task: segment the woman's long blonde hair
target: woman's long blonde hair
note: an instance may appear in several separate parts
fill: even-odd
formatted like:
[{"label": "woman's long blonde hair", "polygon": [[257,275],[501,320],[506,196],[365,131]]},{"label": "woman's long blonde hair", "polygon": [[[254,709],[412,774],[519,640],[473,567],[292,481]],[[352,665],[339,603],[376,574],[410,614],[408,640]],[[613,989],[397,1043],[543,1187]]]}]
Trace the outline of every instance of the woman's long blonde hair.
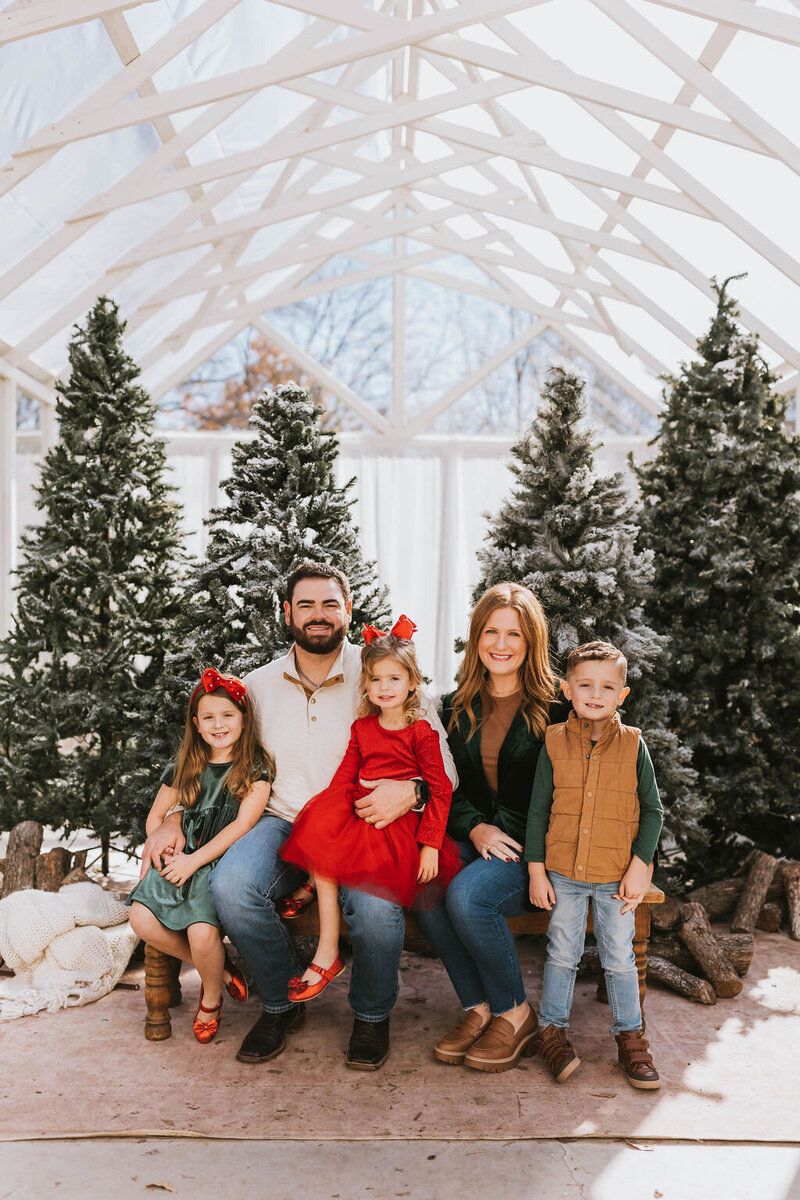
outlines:
[{"label": "woman's long blonde hair", "polygon": [[452,712],[448,729],[454,728],[462,711],[467,714],[470,726],[468,737],[472,737],[478,726],[473,710],[475,696],[480,696],[484,711],[489,697],[488,674],[478,654],[479,638],[492,613],[499,608],[511,608],[517,613],[521,629],[527,643],[527,651],[520,675],[521,700],[520,708],[529,730],[533,729],[538,736],[543,737],[548,721],[549,706],[555,698],[556,683],[550,660],[548,627],[543,608],[531,589],[515,583],[505,582],[490,587],[478,601],[472,612],[465,654],[459,673],[458,687],[453,697]]},{"label": "woman's long blonde hair", "polygon": [[225,689],[220,687],[210,693],[196,692],[189,705],[182,743],[176,756],[172,787],[177,793],[177,802],[185,808],[191,808],[196,804],[200,791],[200,777],[208,765],[210,748],[202,738],[195,723],[200,699],[206,694],[225,697],[243,713],[242,734],[232,748],[231,765],[225,780],[225,788],[241,802],[267,769],[274,774],[274,764],[271,757],[257,741],[254,720],[249,703],[234,700]]},{"label": "woman's long blonde hair", "polygon": [[422,678],[417,662],[414,644],[408,639],[388,634],[372,641],[363,648],[360,684],[360,696],[357,714],[360,718],[379,713],[380,709],[371,702],[367,694],[367,687],[374,664],[383,659],[393,659],[406,669],[410,677],[411,689],[404,703],[404,713],[407,725],[411,725],[422,716],[421,688]]}]

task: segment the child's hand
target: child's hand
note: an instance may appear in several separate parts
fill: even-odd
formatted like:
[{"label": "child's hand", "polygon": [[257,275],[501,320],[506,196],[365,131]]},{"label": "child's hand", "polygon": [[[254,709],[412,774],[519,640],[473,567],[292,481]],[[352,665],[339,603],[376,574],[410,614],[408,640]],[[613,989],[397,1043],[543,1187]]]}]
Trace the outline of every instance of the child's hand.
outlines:
[{"label": "child's hand", "polygon": [[438,873],[439,855],[439,851],[434,847],[423,845],[420,850],[419,865],[417,880],[418,883],[427,883],[434,879]]},{"label": "child's hand", "polygon": [[194,855],[181,853],[171,858],[160,871],[161,876],[178,887],[184,884],[195,872],[197,868],[193,860]]},{"label": "child's hand", "polygon": [[555,893],[542,863],[529,863],[529,900],[536,907],[550,911],[556,901]]},{"label": "child's hand", "polygon": [[624,901],[620,912],[622,916],[637,907],[648,888],[652,874],[652,868],[634,855],[628,868],[620,883],[619,891],[614,894],[612,898]]}]

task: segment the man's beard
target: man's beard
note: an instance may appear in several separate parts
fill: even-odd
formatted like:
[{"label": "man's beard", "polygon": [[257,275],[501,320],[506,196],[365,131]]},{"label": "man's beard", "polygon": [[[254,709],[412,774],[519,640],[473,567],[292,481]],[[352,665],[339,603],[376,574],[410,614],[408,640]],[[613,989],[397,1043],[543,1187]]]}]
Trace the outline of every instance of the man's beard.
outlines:
[{"label": "man's beard", "polygon": [[294,641],[300,648],[309,653],[321,656],[327,655],[338,649],[344,640],[346,632],[346,626],[332,627],[327,636],[310,636],[300,627],[290,622],[289,631]]}]

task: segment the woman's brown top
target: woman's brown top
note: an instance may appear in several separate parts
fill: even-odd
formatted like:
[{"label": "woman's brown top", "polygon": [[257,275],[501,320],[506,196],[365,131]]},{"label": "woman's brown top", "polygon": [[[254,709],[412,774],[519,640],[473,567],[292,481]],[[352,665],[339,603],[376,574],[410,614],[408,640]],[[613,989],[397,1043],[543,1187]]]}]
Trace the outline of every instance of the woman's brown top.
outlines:
[{"label": "woman's brown top", "polygon": [[481,757],[484,774],[493,794],[497,795],[498,785],[498,759],[500,750],[520,705],[521,695],[519,690],[506,697],[489,697],[481,729],[481,741],[480,745]]}]

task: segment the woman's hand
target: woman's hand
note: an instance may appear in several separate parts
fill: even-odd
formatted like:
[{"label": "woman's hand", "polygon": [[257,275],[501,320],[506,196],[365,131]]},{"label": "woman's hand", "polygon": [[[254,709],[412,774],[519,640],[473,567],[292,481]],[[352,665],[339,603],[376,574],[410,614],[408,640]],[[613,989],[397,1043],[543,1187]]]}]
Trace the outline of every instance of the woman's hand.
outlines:
[{"label": "woman's hand", "polygon": [[514,861],[519,862],[523,847],[497,826],[479,822],[470,832],[469,837],[478,853],[487,861],[493,856],[503,861],[509,862]]},{"label": "woman's hand", "polygon": [[551,911],[556,901],[555,893],[547,874],[543,863],[529,863],[529,896],[531,904],[538,908]]},{"label": "woman's hand", "polygon": [[434,847],[424,845],[420,847],[419,867],[417,881],[419,883],[427,883],[434,879],[438,873],[439,851]]},{"label": "woman's hand", "polygon": [[195,872],[200,864],[195,863],[193,854],[179,853],[168,862],[160,871],[161,876],[178,887],[184,884]]}]

